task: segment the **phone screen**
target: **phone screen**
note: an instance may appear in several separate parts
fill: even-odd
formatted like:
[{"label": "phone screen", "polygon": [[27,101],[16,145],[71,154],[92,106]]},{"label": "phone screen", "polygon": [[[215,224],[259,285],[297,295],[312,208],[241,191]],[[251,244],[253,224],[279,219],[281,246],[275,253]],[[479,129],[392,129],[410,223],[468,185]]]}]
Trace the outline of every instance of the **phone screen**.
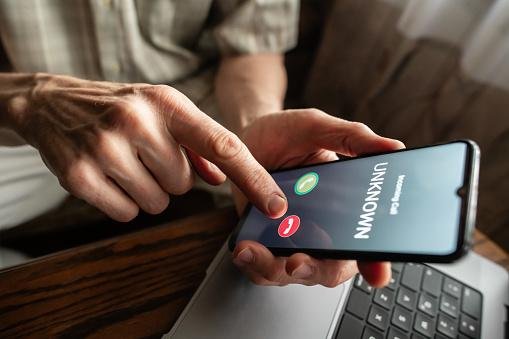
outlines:
[{"label": "phone screen", "polygon": [[457,249],[461,221],[462,198],[457,191],[464,186],[470,144],[464,142],[453,143],[329,163],[272,173],[274,178],[286,195],[289,207],[287,213],[279,219],[270,219],[254,207],[250,207],[236,240],[255,240],[270,248],[284,248],[401,253],[429,255],[449,255]]}]

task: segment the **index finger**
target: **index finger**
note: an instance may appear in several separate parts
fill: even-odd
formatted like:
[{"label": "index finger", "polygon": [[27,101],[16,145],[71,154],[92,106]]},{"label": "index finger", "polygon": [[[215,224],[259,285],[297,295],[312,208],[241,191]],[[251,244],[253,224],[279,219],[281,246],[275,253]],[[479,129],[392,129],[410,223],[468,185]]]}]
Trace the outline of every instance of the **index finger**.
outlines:
[{"label": "index finger", "polygon": [[166,125],[168,130],[178,143],[183,145],[218,166],[255,206],[271,218],[278,218],[286,212],[287,202],[284,194],[268,172],[261,166],[251,154],[244,143],[233,133],[228,130],[197,108],[191,101],[181,94],[178,107],[173,106],[172,112],[166,115]]}]

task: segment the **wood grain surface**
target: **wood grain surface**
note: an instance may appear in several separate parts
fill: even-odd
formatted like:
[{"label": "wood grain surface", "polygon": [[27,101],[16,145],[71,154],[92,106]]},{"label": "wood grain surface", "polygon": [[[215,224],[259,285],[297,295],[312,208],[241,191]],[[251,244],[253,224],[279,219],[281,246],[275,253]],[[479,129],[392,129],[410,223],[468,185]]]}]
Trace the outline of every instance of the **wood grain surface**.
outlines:
[{"label": "wood grain surface", "polygon": [[[237,217],[232,207],[187,218],[112,239],[79,247],[35,260],[29,263],[0,271],[0,338],[35,337],[46,338],[51,337],[74,338],[90,337],[103,338],[146,338],[159,337],[170,329],[204,277],[206,268],[222,245],[236,223]],[[474,237],[474,250],[508,268],[509,264],[508,254],[477,230]]]},{"label": "wood grain surface", "polygon": [[47,337],[80,338],[85,336],[107,338],[132,338],[159,337],[169,330],[203,278],[206,268],[226,239],[236,222],[237,217],[233,209],[225,209],[196,216],[109,240],[98,242],[48,256],[23,265],[0,271],[0,338],[31,337]]}]

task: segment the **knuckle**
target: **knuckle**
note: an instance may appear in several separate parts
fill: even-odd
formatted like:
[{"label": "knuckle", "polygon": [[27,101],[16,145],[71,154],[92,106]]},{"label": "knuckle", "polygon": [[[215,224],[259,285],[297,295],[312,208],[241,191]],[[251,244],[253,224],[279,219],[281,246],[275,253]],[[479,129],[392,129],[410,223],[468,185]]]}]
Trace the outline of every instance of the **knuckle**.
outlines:
[{"label": "knuckle", "polygon": [[320,116],[326,114],[326,113],[319,109],[315,108],[309,108],[308,110],[307,108],[308,114],[309,114],[317,116]]},{"label": "knuckle", "polygon": [[[182,106],[182,102],[183,94],[174,88],[166,85],[152,85],[147,87],[144,91],[144,93],[149,99],[155,103],[163,103],[164,101],[164,106],[176,109],[181,106]],[[159,105],[161,111],[163,106]]]},{"label": "knuckle", "polygon": [[71,193],[77,196],[81,196],[80,192],[84,191],[89,187],[91,183],[90,176],[90,170],[88,166],[85,161],[81,160],[76,160],[67,167],[59,178],[59,181],[62,187],[69,191]]},{"label": "knuckle", "polygon": [[175,175],[167,175],[161,178],[160,182],[163,189],[167,192],[176,195],[181,195],[193,188],[195,177],[190,165],[185,156],[181,153],[175,153],[171,149],[165,159],[169,165],[167,168],[167,172],[177,174]]},{"label": "knuckle", "polygon": [[114,116],[118,117],[122,117],[132,111],[132,104],[130,100],[125,98],[117,100],[116,100],[110,104],[109,111]]},{"label": "knuckle", "polygon": [[371,130],[366,124],[359,122],[350,122],[351,129],[355,132],[360,134],[362,133],[371,132]]},{"label": "knuckle", "polygon": [[174,186],[171,190],[171,194],[172,193],[176,195],[180,195],[184,194],[190,190],[193,187],[194,183],[194,176],[190,173],[186,174],[183,174],[180,179]]},{"label": "knuckle", "polygon": [[104,117],[105,122],[108,128],[115,129],[119,128],[123,130],[133,131],[138,131],[143,125],[147,115],[146,113],[151,110],[143,100],[130,98],[132,99],[126,99],[118,100],[111,104],[111,105]]},{"label": "knuckle", "polygon": [[100,132],[102,133],[98,133],[95,139],[95,144],[94,149],[95,147],[96,152],[102,155],[109,155],[113,152],[114,152],[115,147],[115,143],[114,142],[113,137],[110,133],[106,132]]},{"label": "knuckle", "polygon": [[344,271],[341,269],[337,269],[339,270],[335,270],[332,274],[328,275],[322,285],[326,287],[333,288],[337,286],[342,283],[345,279],[344,278]]},{"label": "knuckle", "polygon": [[244,145],[241,141],[235,134],[231,132],[226,130],[222,130],[212,135],[209,139],[208,143],[209,149],[211,149],[215,157],[224,161],[232,160],[236,158],[244,152]]},{"label": "knuckle", "polygon": [[143,93],[151,95],[164,96],[173,96],[177,91],[171,87],[166,85],[158,84],[154,85],[151,85],[143,88]]},{"label": "knuckle", "polygon": [[283,275],[287,273],[286,272],[282,272],[282,270],[277,268],[271,268],[263,275],[266,280],[273,282],[278,282],[278,283],[283,281]]}]

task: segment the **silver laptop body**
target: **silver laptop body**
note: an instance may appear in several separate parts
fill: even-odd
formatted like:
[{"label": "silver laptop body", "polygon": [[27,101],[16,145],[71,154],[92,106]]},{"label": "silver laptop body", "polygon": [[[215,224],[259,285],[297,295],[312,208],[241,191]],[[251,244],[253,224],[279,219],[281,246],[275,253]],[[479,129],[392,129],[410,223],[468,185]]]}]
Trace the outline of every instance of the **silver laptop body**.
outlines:
[{"label": "silver laptop body", "polygon": [[[240,273],[231,261],[231,255],[224,245],[207,270],[207,276],[169,333],[164,338],[186,339],[203,338],[217,339],[242,338],[251,339],[288,338],[297,339],[332,338],[340,318],[352,284],[351,280],[335,288],[327,288],[320,286],[311,287],[296,285],[281,287],[268,287],[256,286]],[[481,338],[492,339],[505,338],[504,327],[506,320],[506,310],[504,305],[509,303],[509,276],[506,270],[474,253],[469,254],[455,264],[431,266],[454,278],[481,291],[483,295],[483,308]]]}]

